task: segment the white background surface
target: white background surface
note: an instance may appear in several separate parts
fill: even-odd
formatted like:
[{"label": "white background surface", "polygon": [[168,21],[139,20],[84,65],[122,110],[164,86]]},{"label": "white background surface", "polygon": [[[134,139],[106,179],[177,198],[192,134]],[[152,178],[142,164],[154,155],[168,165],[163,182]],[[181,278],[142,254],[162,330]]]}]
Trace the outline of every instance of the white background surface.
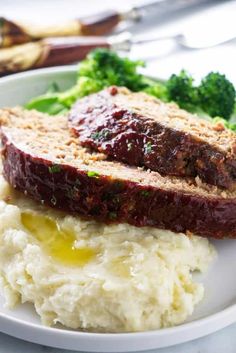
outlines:
[{"label": "white background surface", "polygon": [[[217,70],[226,74],[236,85],[236,71],[235,67],[236,57],[236,41],[223,46],[199,51],[191,51],[180,48],[171,42],[166,42],[140,48],[134,48],[131,54],[132,57],[145,59],[148,63],[147,67],[147,71],[159,77],[166,78],[173,72],[177,72],[182,68],[186,68],[198,79],[211,70]],[[173,33],[182,32],[193,34],[200,33],[203,37],[216,32],[219,37],[223,31],[232,30],[236,30],[235,22],[236,14],[236,1],[221,1],[209,12],[209,6],[205,6],[195,10],[190,13],[185,13],[185,17],[176,15],[169,18],[161,18],[157,15],[146,23],[133,27],[132,31],[138,35],[147,33],[160,35],[164,33]],[[89,0],[56,0],[52,1],[8,0],[0,0],[0,15],[7,15],[8,17],[34,21],[42,21],[49,22],[51,18],[55,21],[74,17],[76,13],[78,16],[87,14],[92,11],[96,13],[96,9],[102,9],[115,6],[113,1]],[[158,353],[175,353],[179,352],[184,353],[223,353],[235,353],[236,349],[236,324],[218,333],[196,341],[167,349],[158,350]],[[14,339],[0,333],[0,353],[21,353],[35,352],[66,353],[70,351],[64,351],[38,346]],[[117,3],[115,7],[126,8],[129,3],[138,3],[139,1],[119,0],[119,6]],[[212,15],[214,18],[210,21]]]}]

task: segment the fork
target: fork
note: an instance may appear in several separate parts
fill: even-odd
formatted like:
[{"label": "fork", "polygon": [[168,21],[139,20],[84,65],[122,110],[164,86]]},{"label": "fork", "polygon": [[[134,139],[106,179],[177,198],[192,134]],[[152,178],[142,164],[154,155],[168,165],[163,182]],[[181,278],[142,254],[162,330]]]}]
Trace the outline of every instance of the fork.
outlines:
[{"label": "fork", "polygon": [[124,32],[115,36],[105,37],[74,37],[48,38],[35,42],[23,44],[9,48],[0,49],[0,76],[12,73],[36,68],[69,64],[84,59],[91,50],[98,47],[109,48],[118,51],[130,51],[133,45],[139,45],[166,40],[172,40],[181,46],[190,49],[201,49],[216,46],[224,43],[236,38],[236,35],[226,36],[220,40],[215,38],[214,41],[208,41],[202,37],[194,41],[194,37],[188,36],[184,34],[179,34],[164,36],[145,37],[133,38],[132,34],[128,32]]},{"label": "fork", "polygon": [[236,37],[236,33],[227,34],[223,35],[219,38],[215,37],[217,36],[210,37],[205,34],[196,36],[196,35],[184,33],[173,34],[164,36],[154,36],[147,38],[147,36],[144,37],[134,38],[130,32],[125,32],[115,36],[108,38],[108,42],[114,50],[130,51],[133,45],[142,45],[150,43],[171,40],[175,42],[179,45],[185,48],[190,49],[204,49],[221,45],[230,41],[234,40]]}]

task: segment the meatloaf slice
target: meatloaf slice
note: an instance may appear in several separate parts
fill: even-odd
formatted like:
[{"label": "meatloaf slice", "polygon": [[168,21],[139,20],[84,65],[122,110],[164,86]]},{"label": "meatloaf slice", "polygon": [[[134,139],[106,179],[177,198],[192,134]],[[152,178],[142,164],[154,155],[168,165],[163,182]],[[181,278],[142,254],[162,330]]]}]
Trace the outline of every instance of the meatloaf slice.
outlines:
[{"label": "meatloaf slice", "polygon": [[143,93],[132,93],[126,88],[111,87],[107,89],[78,101],[73,108],[69,116],[69,123],[75,133],[79,136],[81,145],[104,153],[112,159],[136,166],[144,167],[165,175],[186,176],[194,177],[199,176],[201,180],[207,183],[232,190],[236,190],[236,134],[219,125],[213,124],[178,108],[175,104],[166,104]]},{"label": "meatloaf slice", "polygon": [[106,160],[104,155],[100,153],[89,153],[79,145],[78,140],[72,136],[67,125],[67,117],[60,116],[52,117],[33,111],[25,111],[18,108],[0,111],[0,116],[2,147],[2,156],[4,176],[13,187],[23,192],[36,200],[56,208],[107,222],[125,222],[138,226],[152,226],[171,230],[177,232],[190,232],[204,236],[217,238],[230,237],[236,237],[236,194],[201,183],[199,179],[183,179],[169,176],[163,177],[158,172],[145,171],[140,168],[127,166],[120,163]]}]

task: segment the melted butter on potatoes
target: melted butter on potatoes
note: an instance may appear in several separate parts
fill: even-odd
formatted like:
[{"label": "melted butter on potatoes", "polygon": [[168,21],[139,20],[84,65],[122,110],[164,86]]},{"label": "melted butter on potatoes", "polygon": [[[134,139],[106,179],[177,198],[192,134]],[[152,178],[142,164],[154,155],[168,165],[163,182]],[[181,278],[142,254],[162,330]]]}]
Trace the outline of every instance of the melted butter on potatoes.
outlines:
[{"label": "melted butter on potatoes", "polygon": [[196,304],[203,298],[204,292],[202,284],[193,282],[192,271],[206,271],[216,252],[206,239],[195,236],[188,237],[182,234],[177,235],[171,232],[152,228],[136,228],[127,224],[109,225],[88,221],[46,208],[13,191],[0,175],[0,275],[3,294],[9,307],[13,307],[19,302],[32,302],[45,325],[54,325],[58,322],[70,328],[110,332],[145,331],[180,324],[192,313]]}]

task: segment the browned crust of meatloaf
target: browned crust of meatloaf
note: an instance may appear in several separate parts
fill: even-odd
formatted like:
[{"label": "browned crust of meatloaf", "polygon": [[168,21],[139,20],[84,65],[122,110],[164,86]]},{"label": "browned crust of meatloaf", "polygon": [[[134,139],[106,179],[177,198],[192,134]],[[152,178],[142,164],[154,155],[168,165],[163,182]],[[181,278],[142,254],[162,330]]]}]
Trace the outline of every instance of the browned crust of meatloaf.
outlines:
[{"label": "browned crust of meatloaf", "polygon": [[19,109],[12,109],[0,112],[1,132],[3,149],[2,154],[4,176],[12,186],[35,199],[53,207],[106,222],[126,222],[138,226],[152,226],[179,232],[190,232],[204,236],[217,238],[230,237],[236,237],[236,203],[235,194],[202,184],[197,185],[194,179],[184,180],[173,177],[163,177],[155,172],[148,172],[132,167],[128,167],[116,162],[111,162],[104,159],[104,155],[87,153],[69,133],[66,117],[51,117],[35,112],[26,112]]},{"label": "browned crust of meatloaf", "polygon": [[83,98],[76,103],[69,116],[69,123],[76,135],[78,135],[82,146],[104,153],[112,159],[136,166],[144,167],[165,175],[185,176],[194,177],[198,176],[206,183],[233,190],[236,188],[236,135],[231,131],[217,127],[180,109],[175,104],[166,104],[143,93],[133,93],[125,88],[110,87],[96,94]]}]

